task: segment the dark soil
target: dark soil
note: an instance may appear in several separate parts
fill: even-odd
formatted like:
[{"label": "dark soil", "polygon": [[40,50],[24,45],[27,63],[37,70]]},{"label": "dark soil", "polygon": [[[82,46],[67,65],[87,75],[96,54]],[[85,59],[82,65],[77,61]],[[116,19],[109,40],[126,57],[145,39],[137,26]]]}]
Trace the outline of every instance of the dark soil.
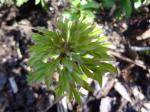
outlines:
[{"label": "dark soil", "polygon": [[[53,0],[49,2],[49,7],[50,9],[47,13],[41,6],[37,6],[33,5],[34,1],[30,0],[28,3],[23,5],[22,7],[18,8],[14,6],[4,6],[0,7],[0,62],[0,112],[44,112],[44,111],[48,106],[52,105],[52,101],[53,101],[50,96],[54,97],[54,93],[46,90],[42,85],[40,85],[36,87],[32,87],[28,86],[27,82],[28,64],[27,66],[28,54],[28,49],[33,43],[32,38],[31,40],[32,27],[40,26],[47,27],[51,29],[52,29],[54,24],[57,17],[62,11],[65,4],[59,4],[59,7],[58,5],[58,1]],[[14,84],[16,81],[17,89],[18,87],[17,92],[13,91],[10,81],[11,78],[15,79]],[[55,105],[52,110],[54,111],[48,111],[50,112],[55,112]]]},{"label": "dark soil", "polygon": [[[55,95],[53,91],[48,91],[43,84],[29,86],[27,83],[27,76],[29,69],[27,63],[29,55],[28,54],[28,48],[35,43],[31,40],[32,27],[41,26],[46,27],[50,29],[54,29],[56,19],[66,7],[68,3],[63,3],[62,0],[49,0],[49,11],[47,12],[40,6],[35,6],[32,0],[28,0],[31,1],[19,8],[12,6],[1,6],[0,9],[0,112],[57,112],[59,107],[60,109],[62,105],[58,103],[53,105]],[[121,58],[117,56],[115,56],[118,63],[118,67],[120,71],[120,74],[115,75],[114,78],[117,79],[129,88],[135,87],[135,85],[139,87],[141,92],[145,97],[144,101],[150,101],[150,74],[148,70],[150,65],[150,50],[138,50],[134,48],[146,48],[150,46],[150,6],[141,8],[141,12],[134,14],[128,21],[114,22],[113,21],[109,22],[108,18],[105,17],[109,16],[102,13],[98,14],[97,21],[105,26],[106,30],[106,34],[111,35],[110,39],[116,48],[114,51],[133,61],[137,60],[141,60],[146,68],[136,65]],[[102,97],[98,98],[91,93],[86,100],[86,102],[82,108],[74,102],[68,103],[68,109],[61,112],[80,112],[83,107],[83,112],[99,112],[100,103],[105,96],[110,97],[112,106],[111,112],[140,112],[138,106],[142,104],[132,105],[130,103],[125,101],[119,93],[113,87],[107,95]],[[17,85],[13,88],[12,85]],[[127,28],[123,26],[126,24]],[[136,100],[139,98],[133,98]],[[107,23],[107,25],[103,23]]]}]

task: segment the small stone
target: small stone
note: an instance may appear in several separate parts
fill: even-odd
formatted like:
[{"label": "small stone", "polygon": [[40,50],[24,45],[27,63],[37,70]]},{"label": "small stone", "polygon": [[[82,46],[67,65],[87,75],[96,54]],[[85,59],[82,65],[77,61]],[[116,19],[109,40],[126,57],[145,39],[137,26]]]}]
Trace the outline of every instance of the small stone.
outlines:
[{"label": "small stone", "polygon": [[111,112],[113,99],[109,97],[104,97],[106,98],[102,98],[100,106],[100,112]]},{"label": "small stone", "polygon": [[12,77],[10,77],[9,80],[11,87],[13,92],[16,93],[18,92],[18,89],[17,84],[14,78]]}]

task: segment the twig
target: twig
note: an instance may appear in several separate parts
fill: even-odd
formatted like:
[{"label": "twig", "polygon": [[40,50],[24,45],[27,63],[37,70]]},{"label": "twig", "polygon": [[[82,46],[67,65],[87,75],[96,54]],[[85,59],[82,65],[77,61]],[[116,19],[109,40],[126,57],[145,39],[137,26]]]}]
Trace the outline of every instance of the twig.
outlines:
[{"label": "twig", "polygon": [[[120,59],[125,61],[136,65],[146,70],[148,68],[146,66],[140,63],[138,63],[143,61],[140,60],[134,61],[124,56],[119,53],[113,51],[109,51],[110,54]],[[138,61],[138,62],[137,62],[137,61]]]},{"label": "twig", "polygon": [[111,17],[114,13],[116,9],[116,5],[113,5],[109,13],[109,17]]},{"label": "twig", "polygon": [[131,49],[135,51],[150,51],[150,47],[143,47],[131,46]]}]

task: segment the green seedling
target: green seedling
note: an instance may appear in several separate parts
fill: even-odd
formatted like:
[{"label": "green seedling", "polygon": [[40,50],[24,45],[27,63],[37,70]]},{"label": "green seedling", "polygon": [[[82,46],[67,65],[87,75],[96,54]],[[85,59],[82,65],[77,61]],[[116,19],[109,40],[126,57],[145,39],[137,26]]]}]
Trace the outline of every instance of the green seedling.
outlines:
[{"label": "green seedling", "polygon": [[75,98],[79,102],[81,102],[81,98],[82,93],[79,92],[77,87],[82,87],[88,91],[92,91],[91,85],[87,82],[87,78],[97,80],[101,85],[102,81],[102,75],[107,72],[116,73],[116,69],[110,64],[105,62],[113,59],[109,56],[107,52],[109,44],[106,37],[100,37],[102,30],[95,25],[89,22],[85,19],[80,18],[76,20],[64,19],[65,20],[59,19],[57,22],[55,31],[50,31],[44,28],[39,28],[37,33],[33,33],[33,39],[35,43],[30,49],[30,55],[29,64],[32,69],[31,73],[28,79],[30,83],[38,83],[43,80],[47,84],[47,88],[51,86],[53,74],[55,73],[59,74],[59,81],[56,90],[57,98],[66,94],[72,98]]}]

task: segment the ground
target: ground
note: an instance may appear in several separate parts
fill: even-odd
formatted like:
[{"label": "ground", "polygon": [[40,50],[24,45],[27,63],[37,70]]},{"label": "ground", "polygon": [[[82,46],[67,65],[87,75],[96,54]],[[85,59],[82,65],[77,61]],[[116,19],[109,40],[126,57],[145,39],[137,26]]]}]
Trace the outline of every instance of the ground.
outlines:
[{"label": "ground", "polygon": [[[37,6],[33,5],[32,1],[31,1],[19,8],[15,6],[0,6],[0,112],[54,112],[58,111],[58,106],[60,109],[61,104],[53,104],[54,96],[54,91],[48,91],[43,84],[29,86],[27,83],[27,76],[29,69],[27,62],[29,57],[28,50],[29,46],[34,44],[31,37],[33,27],[40,26],[46,27],[51,30],[55,27],[55,23],[56,19],[63,11],[68,5],[67,3],[62,3],[61,0],[51,0],[49,3],[49,11],[45,12],[39,5]],[[106,34],[110,37],[110,41],[113,43],[114,47],[110,50],[112,55],[115,57],[116,61],[115,65],[118,67],[119,73],[112,76],[108,76],[110,80],[114,81],[114,83],[109,82],[106,86],[108,89],[105,95],[94,95],[94,93],[90,93],[84,104],[82,108],[75,103],[70,103],[70,109],[68,105],[68,112],[79,112],[83,109],[84,112],[99,112],[99,108],[104,108],[101,102],[111,102],[113,109],[111,109],[111,112],[148,112],[150,111],[142,111],[141,108],[147,109],[146,105],[150,105],[150,68],[149,70],[150,62],[150,21],[150,6],[142,7],[138,13],[133,14],[130,19],[117,22],[106,18],[107,16],[100,12],[96,14],[97,16],[96,21],[106,29]],[[119,92],[117,88],[119,83],[126,87],[129,94],[133,101],[130,101]],[[18,88],[12,87],[15,81]],[[139,93],[135,95],[136,91],[137,89]]]}]

